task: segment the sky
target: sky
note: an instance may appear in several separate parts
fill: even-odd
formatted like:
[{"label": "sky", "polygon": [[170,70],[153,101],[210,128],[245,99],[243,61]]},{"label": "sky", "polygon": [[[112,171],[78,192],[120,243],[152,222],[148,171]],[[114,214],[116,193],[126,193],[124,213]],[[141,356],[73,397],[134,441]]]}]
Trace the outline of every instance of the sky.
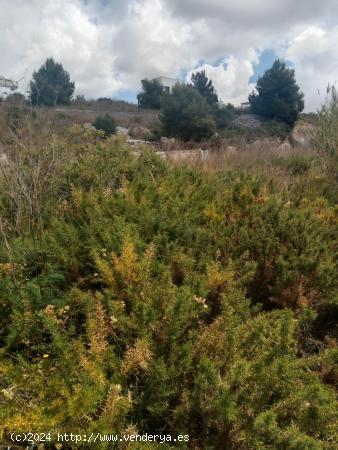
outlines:
[{"label": "sky", "polygon": [[164,76],[178,77],[183,81],[189,80],[193,72],[204,69],[213,82],[219,96],[225,103],[230,102],[236,104],[246,101],[258,78],[278,58],[284,59],[290,67],[295,69],[297,81],[305,95],[306,111],[315,111],[321,104],[327,85],[338,81],[338,0],[115,0],[0,0],[0,74],[20,81],[20,91],[26,92],[33,71],[38,69],[49,56],[63,64],[76,85],[76,94],[84,95],[88,98],[109,97],[135,101],[141,86],[140,79]]}]

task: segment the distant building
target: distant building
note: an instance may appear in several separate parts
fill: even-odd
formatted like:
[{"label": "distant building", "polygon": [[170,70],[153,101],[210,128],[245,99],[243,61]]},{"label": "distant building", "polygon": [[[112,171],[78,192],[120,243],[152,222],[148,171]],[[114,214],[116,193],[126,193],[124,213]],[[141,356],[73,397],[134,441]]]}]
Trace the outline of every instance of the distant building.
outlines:
[{"label": "distant building", "polygon": [[167,92],[171,92],[172,88],[178,83],[181,83],[181,80],[174,78],[161,76],[154,79],[159,82],[164,88]]},{"label": "distant building", "polygon": [[16,81],[11,80],[6,78],[2,76],[0,76],[0,87],[7,88],[11,89],[13,91],[17,89],[18,87],[18,82]]}]

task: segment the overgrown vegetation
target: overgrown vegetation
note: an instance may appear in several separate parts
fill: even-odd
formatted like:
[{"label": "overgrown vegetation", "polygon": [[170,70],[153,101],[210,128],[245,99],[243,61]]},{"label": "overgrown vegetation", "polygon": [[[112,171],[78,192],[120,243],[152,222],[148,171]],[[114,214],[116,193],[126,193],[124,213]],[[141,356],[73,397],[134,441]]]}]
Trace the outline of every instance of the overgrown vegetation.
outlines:
[{"label": "overgrown vegetation", "polygon": [[[12,431],[99,433],[189,434],[189,443],[137,444],[132,448],[173,448],[249,450],[335,450],[338,437],[336,390],[338,381],[337,316],[338,307],[337,272],[337,202],[335,178],[313,157],[304,167],[304,159],[282,158],[269,166],[268,177],[252,159],[238,170],[222,170],[218,161],[216,168],[169,165],[146,148],[137,159],[121,137],[102,138],[95,130],[76,127],[59,137],[50,133],[51,127],[35,126],[35,133],[18,132],[6,144],[7,163],[0,166],[0,346],[0,432],[4,443]],[[282,185],[272,169],[273,164],[285,170]],[[183,87],[193,106],[195,97],[195,89]],[[113,448],[106,443],[97,443],[94,448]],[[93,448],[92,444],[81,443],[81,448]],[[199,139],[200,125],[195,128]]]}]

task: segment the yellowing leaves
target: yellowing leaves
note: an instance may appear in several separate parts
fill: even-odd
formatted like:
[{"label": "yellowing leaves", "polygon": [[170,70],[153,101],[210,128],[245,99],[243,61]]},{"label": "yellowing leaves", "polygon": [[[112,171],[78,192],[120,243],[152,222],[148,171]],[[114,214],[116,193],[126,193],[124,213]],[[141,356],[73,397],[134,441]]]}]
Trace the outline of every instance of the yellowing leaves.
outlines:
[{"label": "yellowing leaves", "polygon": [[242,189],[240,193],[240,199],[246,203],[250,204],[254,199],[254,194],[253,194],[251,186],[246,184]]},{"label": "yellowing leaves", "polygon": [[115,271],[121,276],[123,280],[126,284],[136,282],[139,280],[139,265],[137,261],[137,255],[135,251],[134,246],[131,240],[128,237],[124,242],[122,247],[122,251],[120,256],[118,256],[114,253],[112,253],[112,258],[114,266]]},{"label": "yellowing leaves", "polygon": [[257,203],[266,203],[269,199],[269,190],[267,186],[265,185],[264,185],[260,187],[259,194],[256,200]]},{"label": "yellowing leaves", "polygon": [[207,271],[207,277],[208,283],[211,289],[218,289],[224,286],[233,281],[233,277],[234,275],[232,270],[227,269],[223,269],[221,268],[219,263],[212,263],[208,266]]},{"label": "yellowing leaves", "polygon": [[122,369],[123,373],[128,374],[128,373],[137,372],[141,370],[146,371],[152,359],[153,355],[151,351],[147,342],[143,340],[137,340],[134,346],[128,348],[124,356],[122,364]]},{"label": "yellowing leaves", "polygon": [[87,332],[90,344],[91,353],[95,355],[100,358],[101,354],[108,348],[108,344],[107,340],[108,336],[108,322],[104,308],[101,299],[99,295],[97,295],[96,301],[94,306],[87,320]]},{"label": "yellowing leaves", "polygon": [[[100,275],[103,280],[110,288],[115,289],[117,285],[117,276],[126,285],[138,282],[140,278],[141,267],[133,244],[130,238],[126,238],[122,245],[122,250],[120,255],[118,255],[114,252],[111,253],[111,260],[107,260],[107,249],[101,249],[101,257],[96,254],[94,257],[97,268],[100,274],[95,273],[94,276],[98,278]],[[146,253],[146,259],[152,258],[153,250],[150,248],[148,253]]]},{"label": "yellowing leaves", "polygon": [[[95,258],[95,263],[98,270],[103,280],[109,287],[113,288],[115,285],[115,280],[111,264],[106,260],[97,256]],[[94,273],[94,277],[96,278],[100,275],[98,273]]]},{"label": "yellowing leaves", "polygon": [[0,266],[0,276],[4,276],[3,275],[7,276],[11,275],[12,271],[12,265],[9,263],[1,263]]},{"label": "yellowing leaves", "polygon": [[[86,356],[81,354],[80,359],[80,363],[81,367],[89,377],[94,384],[100,388],[104,388],[106,384],[106,377],[105,373],[97,362],[92,360]],[[79,385],[79,392],[81,392],[81,388]]]},{"label": "yellowing leaves", "polygon": [[204,208],[203,213],[204,217],[208,220],[213,221],[221,220],[224,218],[218,213],[217,212],[215,206],[211,205]]}]

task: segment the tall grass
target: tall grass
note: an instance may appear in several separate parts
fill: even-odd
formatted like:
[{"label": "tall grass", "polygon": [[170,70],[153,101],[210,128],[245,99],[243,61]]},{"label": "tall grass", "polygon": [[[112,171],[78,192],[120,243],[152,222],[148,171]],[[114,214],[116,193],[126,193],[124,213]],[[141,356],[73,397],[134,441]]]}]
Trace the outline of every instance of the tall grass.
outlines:
[{"label": "tall grass", "polygon": [[338,182],[338,98],[337,91],[335,86],[328,86],[327,93],[328,98],[326,104],[324,104],[318,112],[317,126],[315,127],[313,137],[314,145],[321,158],[325,169],[329,175],[334,177]]}]

